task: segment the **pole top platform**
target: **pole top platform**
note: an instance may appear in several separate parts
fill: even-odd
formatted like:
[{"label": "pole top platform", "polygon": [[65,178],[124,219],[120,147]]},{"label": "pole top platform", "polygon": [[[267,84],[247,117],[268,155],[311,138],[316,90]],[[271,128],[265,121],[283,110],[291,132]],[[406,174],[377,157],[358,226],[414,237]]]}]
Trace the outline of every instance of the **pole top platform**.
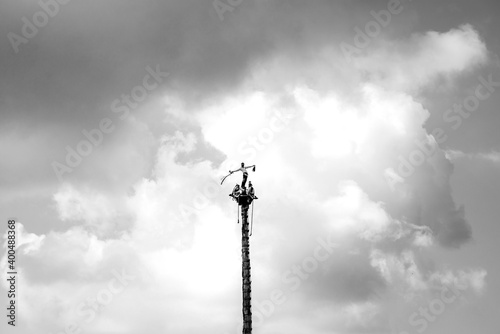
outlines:
[{"label": "pole top platform", "polygon": [[253,193],[247,193],[247,191],[244,187],[243,189],[238,186],[240,185],[236,185],[233,190],[233,192],[228,195],[234,199],[238,204],[242,206],[249,205],[255,200],[258,199]]}]

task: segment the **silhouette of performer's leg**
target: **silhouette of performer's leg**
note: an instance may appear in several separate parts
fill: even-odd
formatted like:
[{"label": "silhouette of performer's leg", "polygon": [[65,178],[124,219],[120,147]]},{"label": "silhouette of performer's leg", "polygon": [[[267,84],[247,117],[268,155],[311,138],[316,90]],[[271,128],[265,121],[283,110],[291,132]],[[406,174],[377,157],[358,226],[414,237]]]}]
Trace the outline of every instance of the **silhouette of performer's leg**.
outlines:
[{"label": "silhouette of performer's leg", "polygon": [[246,184],[247,179],[248,175],[247,174],[243,174],[242,187],[242,188],[246,188],[245,184]]}]

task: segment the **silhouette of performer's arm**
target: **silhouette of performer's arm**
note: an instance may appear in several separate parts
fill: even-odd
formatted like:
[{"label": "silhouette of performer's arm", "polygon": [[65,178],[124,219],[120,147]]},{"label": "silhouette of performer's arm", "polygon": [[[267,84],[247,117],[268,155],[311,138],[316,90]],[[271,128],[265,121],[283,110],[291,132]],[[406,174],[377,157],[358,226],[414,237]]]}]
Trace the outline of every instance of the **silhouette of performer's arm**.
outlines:
[{"label": "silhouette of performer's arm", "polygon": [[246,169],[253,168],[256,166],[254,165],[250,166],[241,167],[233,171],[230,170],[229,172],[230,174],[240,171],[244,172]]}]

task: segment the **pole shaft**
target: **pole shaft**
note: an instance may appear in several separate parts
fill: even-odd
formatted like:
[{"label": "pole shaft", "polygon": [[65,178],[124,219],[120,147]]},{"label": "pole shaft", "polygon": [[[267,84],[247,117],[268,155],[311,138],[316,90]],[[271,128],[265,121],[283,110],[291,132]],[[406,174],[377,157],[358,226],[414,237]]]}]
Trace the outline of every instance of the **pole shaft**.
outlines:
[{"label": "pole shaft", "polygon": [[247,203],[244,203],[241,208],[242,226],[242,277],[243,285],[242,283],[243,303],[243,334],[252,334],[252,322],[251,299],[251,276],[250,255],[249,232],[248,212],[249,206]]}]

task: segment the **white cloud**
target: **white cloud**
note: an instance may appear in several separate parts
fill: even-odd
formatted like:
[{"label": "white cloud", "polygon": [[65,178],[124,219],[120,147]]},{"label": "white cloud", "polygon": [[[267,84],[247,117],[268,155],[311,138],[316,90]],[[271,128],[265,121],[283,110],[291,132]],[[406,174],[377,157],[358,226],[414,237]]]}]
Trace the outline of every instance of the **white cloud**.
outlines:
[{"label": "white cloud", "polygon": [[357,58],[357,64],[361,70],[367,71],[374,82],[396,91],[401,90],[405,91],[419,89],[431,84],[440,76],[449,76],[466,72],[478,65],[486,63],[488,56],[487,49],[476,30],[469,23],[442,33],[431,31],[424,34],[413,34],[410,40],[396,41],[382,41],[378,48],[365,57]]},{"label": "white cloud", "polygon": [[456,272],[456,273],[450,270],[446,270],[440,271],[433,273],[430,277],[430,282],[440,285],[448,286],[463,292],[470,290],[479,296],[484,291],[486,283],[485,280],[487,273],[484,269],[470,269],[468,270],[460,270]]},{"label": "white cloud", "polygon": [[466,159],[476,159],[489,162],[492,163],[500,163],[500,152],[496,151],[492,151],[485,153],[466,153],[462,151],[458,150],[447,150],[445,153],[447,158],[451,161],[468,158]]}]

